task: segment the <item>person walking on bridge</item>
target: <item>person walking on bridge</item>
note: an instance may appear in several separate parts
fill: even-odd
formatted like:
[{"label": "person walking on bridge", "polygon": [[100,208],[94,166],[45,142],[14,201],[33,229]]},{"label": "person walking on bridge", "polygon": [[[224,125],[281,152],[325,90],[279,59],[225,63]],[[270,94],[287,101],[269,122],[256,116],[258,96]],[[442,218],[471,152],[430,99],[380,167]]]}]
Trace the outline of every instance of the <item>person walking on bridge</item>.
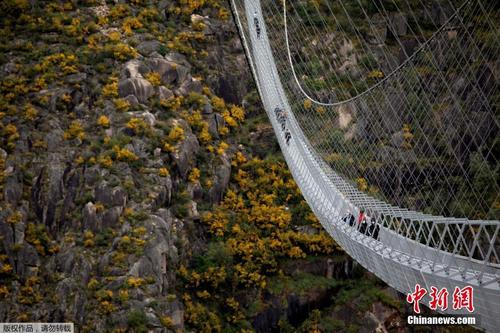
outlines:
[{"label": "person walking on bridge", "polygon": [[360,212],[358,219],[358,230],[362,233],[364,234],[367,228],[366,216],[365,213],[364,209],[361,209]]}]

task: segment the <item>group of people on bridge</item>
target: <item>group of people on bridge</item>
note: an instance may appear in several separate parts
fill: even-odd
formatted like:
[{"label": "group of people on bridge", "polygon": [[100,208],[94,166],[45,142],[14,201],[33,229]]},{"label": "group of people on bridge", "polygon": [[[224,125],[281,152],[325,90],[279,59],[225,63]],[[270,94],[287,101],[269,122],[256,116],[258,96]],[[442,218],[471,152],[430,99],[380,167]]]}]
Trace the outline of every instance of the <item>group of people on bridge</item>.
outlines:
[{"label": "group of people on bridge", "polygon": [[376,219],[373,217],[368,217],[363,209],[361,209],[358,218],[357,223],[353,214],[349,213],[342,220],[347,223],[352,227],[356,227],[359,232],[365,235],[370,236],[378,240],[379,232],[381,227],[376,223]]},{"label": "group of people on bridge", "polygon": [[290,131],[286,128],[286,120],[287,116],[286,111],[281,109],[277,106],[274,110],[275,114],[276,117],[278,122],[281,126],[282,131],[284,132],[286,144],[289,145],[290,139],[291,139],[291,135]]},{"label": "group of people on bridge", "polygon": [[254,15],[254,24],[258,40],[259,39],[260,39],[261,28],[260,25],[257,15],[257,12],[255,12]]}]

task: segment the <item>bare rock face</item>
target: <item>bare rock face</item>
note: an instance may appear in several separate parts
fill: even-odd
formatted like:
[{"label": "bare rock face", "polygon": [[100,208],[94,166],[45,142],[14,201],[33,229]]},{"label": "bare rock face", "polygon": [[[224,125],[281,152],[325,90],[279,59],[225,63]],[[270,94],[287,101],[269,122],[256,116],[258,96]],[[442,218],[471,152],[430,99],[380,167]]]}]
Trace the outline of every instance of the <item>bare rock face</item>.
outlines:
[{"label": "bare rock face", "polygon": [[156,57],[152,58],[147,58],[144,64],[150,71],[158,73],[161,76],[162,84],[171,85],[178,85],[185,81],[190,71],[190,68],[181,64],[178,64],[177,62],[160,57]]},{"label": "bare rock face", "polygon": [[148,71],[142,62],[136,59],[126,62],[122,75],[124,78],[120,81],[118,85],[118,89],[120,97],[126,97],[127,99],[131,98],[127,96],[135,96],[139,102],[143,103],[147,102],[148,98],[154,94],[154,89],[151,83],[143,77],[143,73]]},{"label": "bare rock face", "polygon": [[17,272],[20,276],[27,277],[34,275],[40,265],[40,259],[36,250],[32,245],[25,243],[17,254],[17,266],[16,268]]},{"label": "bare rock face", "polygon": [[104,211],[102,215],[102,228],[108,228],[116,226],[119,222],[119,219],[124,207],[119,206],[116,206],[111,208]]},{"label": "bare rock face", "polygon": [[191,77],[189,77],[189,78],[182,82],[181,86],[176,90],[176,94],[178,95],[185,96],[192,92],[201,93],[202,91],[202,85],[200,81],[195,79]]},{"label": "bare rock face", "polygon": [[382,16],[378,14],[372,18],[372,22],[373,24],[370,28],[369,33],[368,31],[369,42],[376,45],[385,43],[387,36],[387,27],[386,22]]},{"label": "bare rock face", "polygon": [[82,222],[84,230],[85,229],[93,230],[97,230],[99,222],[97,216],[97,211],[95,205],[91,202],[89,202],[84,206],[83,211],[83,217]]},{"label": "bare rock face", "polygon": [[17,204],[17,202],[21,199],[22,193],[22,185],[18,180],[15,174],[14,174],[7,178],[5,182],[4,187],[4,197],[7,202],[13,205]]},{"label": "bare rock face", "polygon": [[163,86],[159,86],[158,89],[157,93],[159,98],[162,99],[168,99],[174,95],[172,91]]},{"label": "bare rock face", "polygon": [[95,201],[107,208],[103,212],[98,212],[97,206],[92,202],[88,202],[84,207],[82,213],[82,225],[83,229],[88,229],[95,232],[114,227],[118,224],[120,216],[127,202],[127,193],[119,186],[112,188],[103,183],[96,187],[95,192]]},{"label": "bare rock face", "polygon": [[215,178],[214,183],[212,187],[209,191],[209,198],[211,202],[216,203],[221,201],[223,197],[224,192],[227,187],[229,183],[231,171],[231,165],[229,159],[226,157],[221,157],[222,164],[221,164],[216,167]]},{"label": "bare rock face", "polygon": [[154,290],[159,293],[164,292],[175,279],[170,274],[175,274],[175,270],[170,268],[178,263],[178,251],[174,243],[176,230],[173,226],[175,223],[174,219],[168,210],[161,209],[158,215],[151,215],[146,224],[149,233],[154,236],[153,240],[148,243],[144,250],[144,255],[136,262],[132,266],[127,275],[140,277],[147,276],[153,276],[155,280]]},{"label": "bare rock face", "polygon": [[136,48],[138,52],[145,56],[149,55],[154,52],[158,50],[161,44],[159,41],[155,40],[148,40],[140,43]]},{"label": "bare rock face", "polygon": [[353,113],[354,113],[350,106],[343,104],[345,105],[341,105],[338,109],[338,115],[336,120],[336,124],[340,129],[344,129],[348,128],[351,123],[353,119]]},{"label": "bare rock face", "polygon": [[152,207],[158,208],[166,206],[171,203],[173,187],[172,179],[170,176],[166,177],[161,177],[157,176],[153,179],[156,179],[155,184],[158,184],[154,188],[154,193],[156,193],[155,200]]},{"label": "bare rock face", "polygon": [[100,184],[95,191],[95,197],[97,201],[107,206],[116,206],[125,207],[127,200],[127,194],[125,190],[118,186],[112,188],[104,184]]},{"label": "bare rock face", "polygon": [[153,95],[154,91],[153,87],[150,82],[145,79],[141,77],[133,77],[135,78],[130,78],[119,82],[119,95],[122,97],[126,97],[132,95],[136,97],[139,102],[143,103],[147,102],[148,98]]},{"label": "bare rock face", "polygon": [[400,13],[396,13],[398,14],[393,14],[390,19],[389,25],[389,29],[392,33],[393,34],[397,36],[402,36],[406,35],[407,31],[407,20],[405,15]]},{"label": "bare rock face", "polygon": [[45,165],[39,170],[34,182],[31,192],[31,199],[33,203],[33,208],[39,221],[45,224],[50,231],[54,232],[64,226],[65,218],[65,214],[74,206],[73,201],[77,195],[81,172],[71,168],[67,163],[63,162],[63,156],[59,153],[50,153],[45,159]]},{"label": "bare rock face", "polygon": [[192,132],[190,127],[184,120],[180,119],[175,119],[169,122],[171,126],[181,126],[184,130],[184,140],[181,141],[175,146],[176,150],[170,154],[171,157],[174,161],[180,175],[184,179],[186,179],[188,171],[193,167],[195,162],[194,158],[199,151],[200,147],[197,137]]},{"label": "bare rock face", "polygon": [[211,136],[215,138],[219,138],[219,129],[225,126],[225,122],[223,117],[218,113],[214,113],[207,117],[208,118],[207,120],[209,125],[208,129]]}]

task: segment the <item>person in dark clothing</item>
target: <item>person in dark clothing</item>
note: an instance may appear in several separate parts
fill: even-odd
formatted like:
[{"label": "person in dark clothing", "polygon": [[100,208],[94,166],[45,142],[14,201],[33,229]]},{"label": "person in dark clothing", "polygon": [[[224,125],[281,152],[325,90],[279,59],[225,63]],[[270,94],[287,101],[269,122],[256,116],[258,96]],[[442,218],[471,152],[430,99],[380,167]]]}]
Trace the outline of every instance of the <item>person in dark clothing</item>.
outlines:
[{"label": "person in dark clothing", "polygon": [[254,15],[254,24],[256,31],[258,40],[259,38],[260,40],[260,36],[261,30],[259,21],[257,17],[257,12],[255,12]]},{"label": "person in dark clothing", "polygon": [[363,220],[359,226],[359,230],[361,233],[366,235],[367,234],[368,226],[366,222],[366,220]]},{"label": "person in dark clothing", "polygon": [[285,132],[285,136],[286,144],[289,145],[289,142],[291,138],[291,134],[287,129]]},{"label": "person in dark clothing", "polygon": [[278,107],[277,106],[274,110],[275,114],[276,117],[279,122],[281,111],[282,110]]},{"label": "person in dark clothing", "polygon": [[278,107],[277,106],[274,110],[276,118],[279,124],[281,125],[282,131],[285,131],[286,125],[286,114],[284,110],[282,110]]},{"label": "person in dark clothing", "polygon": [[347,223],[352,227],[354,225],[355,219],[354,215],[350,214],[352,213],[347,213],[349,214],[347,215],[343,218],[343,221]]},{"label": "person in dark clothing", "polygon": [[283,109],[280,113],[279,121],[282,127],[283,132],[284,131],[286,127],[286,113]]},{"label": "person in dark clothing", "polygon": [[368,226],[366,221],[366,217],[364,209],[361,209],[360,212],[358,219],[358,229],[361,233],[365,234],[367,230]]},{"label": "person in dark clothing", "polygon": [[378,224],[376,222],[375,218],[371,218],[369,229],[369,235],[375,239],[378,239],[378,236],[380,228]]}]

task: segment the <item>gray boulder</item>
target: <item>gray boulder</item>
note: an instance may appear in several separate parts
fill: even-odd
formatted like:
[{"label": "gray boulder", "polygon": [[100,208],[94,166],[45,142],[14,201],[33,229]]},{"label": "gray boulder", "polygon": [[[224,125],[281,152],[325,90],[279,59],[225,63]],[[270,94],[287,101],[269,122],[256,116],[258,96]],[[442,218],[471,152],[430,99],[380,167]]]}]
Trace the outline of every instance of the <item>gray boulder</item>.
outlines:
[{"label": "gray boulder", "polygon": [[82,225],[84,229],[88,229],[93,231],[97,231],[98,230],[99,222],[97,216],[97,211],[95,206],[92,202],[88,202],[83,208],[83,212]]},{"label": "gray boulder", "polygon": [[139,102],[143,103],[147,102],[148,98],[154,94],[154,89],[151,83],[145,79],[141,77],[134,77],[136,78],[131,78],[120,81],[118,88],[120,97],[126,97],[130,95],[134,95],[138,100]]},{"label": "gray boulder", "polygon": [[173,96],[174,96],[173,92],[167,88],[163,86],[159,86],[157,90],[158,97],[161,99],[168,99]]},{"label": "gray boulder", "polygon": [[122,207],[117,206],[106,210],[102,215],[102,228],[111,228],[117,225],[118,225],[120,216],[121,216],[123,209]]},{"label": "gray boulder", "polygon": [[192,132],[188,124],[183,120],[175,120],[171,123],[179,124],[184,129],[184,133],[185,139],[180,142],[176,145],[176,151],[170,154],[175,163],[182,178],[186,179],[188,171],[192,168],[194,163],[194,159],[200,148],[200,146],[197,138]]},{"label": "gray boulder", "polygon": [[177,95],[185,96],[192,92],[201,93],[203,88],[201,83],[200,81],[190,77],[190,78],[182,82],[181,86],[175,91]]},{"label": "gray boulder", "polygon": [[158,40],[148,40],[140,43],[136,48],[139,53],[145,56],[147,56],[156,51],[157,51],[161,44]]},{"label": "gray boulder", "polygon": [[207,120],[209,125],[208,129],[211,136],[217,139],[219,138],[219,132],[218,132],[220,128],[225,126],[225,122],[223,117],[218,113],[213,113],[213,114],[209,116]]},{"label": "gray boulder", "polygon": [[111,188],[104,184],[100,184],[95,190],[95,197],[97,201],[103,204],[108,207],[112,207],[116,206],[125,207],[127,200],[127,194],[125,190],[119,186]]},{"label": "gray boulder", "polygon": [[176,65],[176,64],[163,58],[148,58],[145,62],[146,66],[152,71],[157,73],[161,76],[168,71],[172,70],[170,69],[175,69]]},{"label": "gray boulder", "polygon": [[133,107],[139,105],[139,101],[135,95],[129,95],[125,97],[125,100],[129,102],[129,104]]},{"label": "gray boulder", "polygon": [[389,28],[392,33],[397,36],[403,36],[407,34],[407,20],[405,15],[400,13],[396,13],[398,14],[395,14],[390,17]]},{"label": "gray boulder", "polygon": [[221,201],[223,197],[224,192],[227,187],[229,183],[231,171],[231,167],[230,163],[228,159],[224,157],[225,158],[221,158],[222,164],[216,167],[215,178],[212,188],[209,191],[209,198],[212,203],[217,203]]},{"label": "gray boulder", "polygon": [[7,202],[12,205],[16,205],[19,200],[21,199],[22,195],[22,185],[18,180],[15,174],[13,174],[5,180],[4,189],[4,197],[6,201]]},{"label": "gray boulder", "polygon": [[369,42],[372,44],[381,44],[385,43],[387,36],[387,27],[385,19],[379,14],[376,14],[372,19],[372,24],[368,32]]}]

